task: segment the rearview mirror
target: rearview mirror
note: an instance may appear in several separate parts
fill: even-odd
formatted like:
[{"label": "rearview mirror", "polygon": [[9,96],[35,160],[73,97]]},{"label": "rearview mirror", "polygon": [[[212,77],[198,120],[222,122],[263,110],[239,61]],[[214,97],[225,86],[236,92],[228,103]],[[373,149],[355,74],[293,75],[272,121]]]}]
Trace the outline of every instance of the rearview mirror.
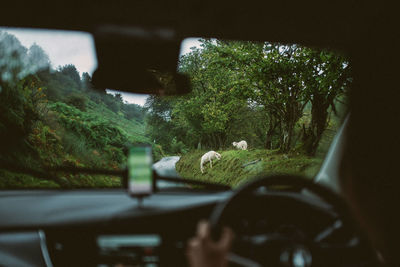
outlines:
[{"label": "rearview mirror", "polygon": [[93,76],[93,83],[96,88],[103,89],[114,89],[127,92],[138,93],[162,95],[169,95],[184,94],[190,92],[190,84],[189,80],[186,76],[176,72],[181,40],[176,38],[174,32],[169,29],[146,29],[139,27],[127,27],[123,28],[114,26],[103,26],[97,30],[94,34],[98,63],[98,67]]}]

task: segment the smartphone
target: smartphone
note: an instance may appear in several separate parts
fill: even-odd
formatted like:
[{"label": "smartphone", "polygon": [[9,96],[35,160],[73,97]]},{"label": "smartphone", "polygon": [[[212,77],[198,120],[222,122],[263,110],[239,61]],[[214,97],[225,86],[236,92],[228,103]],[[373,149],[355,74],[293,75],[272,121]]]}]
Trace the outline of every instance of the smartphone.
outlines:
[{"label": "smartphone", "polygon": [[128,162],[128,181],[127,185],[128,187],[128,191],[131,196],[144,196],[148,195],[152,193],[153,181],[152,159],[151,146],[134,146],[129,149]]}]

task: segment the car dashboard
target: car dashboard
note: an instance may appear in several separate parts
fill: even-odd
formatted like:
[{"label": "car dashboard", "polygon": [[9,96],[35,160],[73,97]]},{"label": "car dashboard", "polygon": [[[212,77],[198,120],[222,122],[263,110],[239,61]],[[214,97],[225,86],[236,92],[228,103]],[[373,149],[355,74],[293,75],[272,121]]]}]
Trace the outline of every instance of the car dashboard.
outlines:
[{"label": "car dashboard", "polygon": [[[0,266],[173,266],[187,266],[185,253],[187,240],[195,234],[196,225],[199,220],[208,218],[217,204],[230,198],[233,191],[215,192],[181,189],[158,192],[140,201],[130,197],[122,190],[70,190],[4,191],[0,193],[0,213],[3,217],[0,221]],[[354,237],[349,232],[332,234],[336,219],[331,207],[317,198],[293,192],[270,192],[259,196],[257,201],[263,209],[256,215],[245,212],[238,214],[232,227],[243,236],[255,236],[267,232],[283,232],[315,239],[322,235],[328,235],[332,242],[346,242]]]}]

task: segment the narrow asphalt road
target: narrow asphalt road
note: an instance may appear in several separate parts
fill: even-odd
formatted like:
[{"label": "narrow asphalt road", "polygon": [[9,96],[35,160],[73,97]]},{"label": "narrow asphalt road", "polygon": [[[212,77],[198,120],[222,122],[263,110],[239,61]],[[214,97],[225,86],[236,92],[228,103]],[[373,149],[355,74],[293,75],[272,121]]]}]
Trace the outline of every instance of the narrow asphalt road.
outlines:
[{"label": "narrow asphalt road", "polygon": [[[172,177],[180,177],[176,170],[175,165],[179,160],[181,156],[171,156],[169,157],[165,157],[153,164],[153,167],[159,176]],[[171,187],[182,186],[182,185],[169,182],[162,181],[158,181],[156,185],[160,188]]]}]

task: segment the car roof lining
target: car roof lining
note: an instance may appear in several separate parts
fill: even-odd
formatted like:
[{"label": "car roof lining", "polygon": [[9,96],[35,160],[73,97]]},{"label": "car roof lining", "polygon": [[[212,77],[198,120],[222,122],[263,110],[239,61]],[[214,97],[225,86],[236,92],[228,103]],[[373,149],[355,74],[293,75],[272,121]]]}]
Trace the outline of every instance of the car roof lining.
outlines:
[{"label": "car roof lining", "polygon": [[383,17],[381,11],[384,4],[374,3],[367,1],[358,2],[354,0],[347,1],[343,0],[323,4],[315,0],[303,2],[269,1],[247,1],[238,8],[237,3],[229,1],[194,0],[184,1],[179,0],[167,1],[148,0],[144,1],[127,1],[123,0],[113,1],[71,1],[63,0],[58,2],[48,1],[43,1],[39,3],[32,1],[22,1],[23,9],[20,1],[8,3],[2,7],[2,15],[0,19],[0,25],[5,26],[77,30],[93,32],[101,25],[137,26],[146,28],[151,27],[169,27],[177,32],[177,38],[182,39],[188,37],[212,37],[216,38],[261,41],[272,41],[288,43],[297,43],[314,46],[326,46],[339,49],[346,49],[365,35],[374,27],[379,27],[374,18]]}]

